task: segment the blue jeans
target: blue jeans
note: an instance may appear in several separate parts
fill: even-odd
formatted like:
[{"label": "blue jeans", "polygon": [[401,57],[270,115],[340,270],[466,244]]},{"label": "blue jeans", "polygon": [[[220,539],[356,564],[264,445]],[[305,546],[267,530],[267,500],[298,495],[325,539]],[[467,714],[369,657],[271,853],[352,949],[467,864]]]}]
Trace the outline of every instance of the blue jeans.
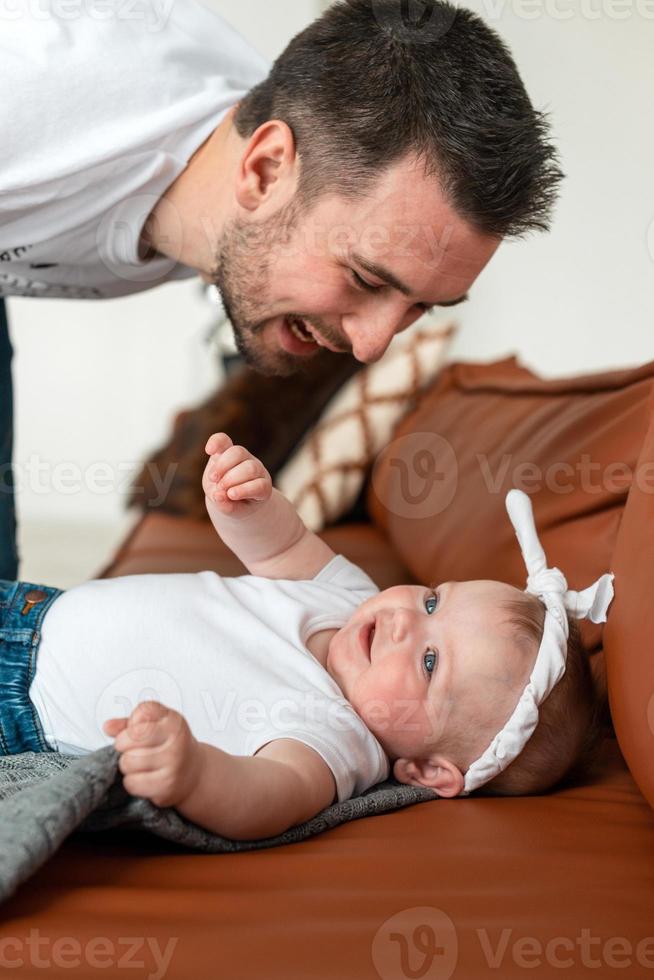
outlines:
[{"label": "blue jeans", "polygon": [[26,752],[54,752],[47,741],[37,711],[30,699],[28,692],[35,675],[38,650],[41,637],[41,625],[45,614],[62,590],[44,586],[12,581],[0,581],[0,755],[11,755]]},{"label": "blue jeans", "polygon": [[11,368],[12,352],[4,301],[0,298],[0,580],[16,580],[18,573],[18,561],[16,541],[16,527],[13,473],[11,467],[13,440],[13,394]]}]

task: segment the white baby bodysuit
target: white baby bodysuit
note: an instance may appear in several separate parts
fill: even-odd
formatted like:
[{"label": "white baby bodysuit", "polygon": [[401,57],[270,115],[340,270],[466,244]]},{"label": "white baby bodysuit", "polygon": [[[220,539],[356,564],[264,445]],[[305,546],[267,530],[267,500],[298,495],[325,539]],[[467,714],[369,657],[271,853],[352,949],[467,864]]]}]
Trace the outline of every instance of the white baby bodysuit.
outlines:
[{"label": "white baby bodysuit", "polygon": [[195,737],[232,754],[250,756],[272,739],[295,737],[318,752],[333,772],[340,803],[388,777],[390,766],[383,748],[345,697],[339,686],[305,646],[317,631],[343,627],[357,607],[380,590],[360,568],[338,555],[311,581],[274,580],[253,576],[226,578],[208,570],[197,574],[149,575],[92,581],[71,589],[57,598],[44,618],[35,676],[29,694],[40,716],[49,745],[67,754],[81,755],[113,742],[100,727],[109,717],[126,717],[143,700],[157,700],[185,715]]},{"label": "white baby bodysuit", "polygon": [[115,297],[148,289],[166,281],[194,276],[196,271],[160,255],[144,262],[137,251],[144,223],[159,199],[187,166],[189,160],[246,92],[268,76],[269,64],[221,16],[192,0],[103,0],[89,3],[33,4],[34,16],[27,16],[27,4],[15,3],[4,5],[0,35],[0,132],[0,295],[85,299]]}]

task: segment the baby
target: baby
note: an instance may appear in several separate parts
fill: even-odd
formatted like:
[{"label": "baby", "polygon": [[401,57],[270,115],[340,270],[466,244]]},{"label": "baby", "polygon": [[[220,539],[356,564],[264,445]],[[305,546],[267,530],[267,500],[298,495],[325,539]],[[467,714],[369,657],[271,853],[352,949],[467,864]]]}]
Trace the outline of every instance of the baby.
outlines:
[{"label": "baby", "polygon": [[263,464],[222,432],[209,438],[203,485],[208,511],[216,531],[251,574],[229,579],[215,574],[134,576],[86,583],[66,592],[18,583],[0,583],[0,752],[53,751],[82,755],[114,740],[125,788],[224,836],[244,840],[272,837],[387,778],[433,789],[439,797],[456,797],[478,789],[507,794],[540,792],[555,784],[581,760],[594,740],[595,705],[591,672],[569,613],[602,622],[613,591],[609,575],[581,594],[571,593],[558,569],[548,569],[536,536],[528,498],[513,490],[509,508],[531,576],[527,594],[497,581],[455,582],[429,587],[402,585],[380,592],[366,574],[306,529],[292,505],[275,489]]}]

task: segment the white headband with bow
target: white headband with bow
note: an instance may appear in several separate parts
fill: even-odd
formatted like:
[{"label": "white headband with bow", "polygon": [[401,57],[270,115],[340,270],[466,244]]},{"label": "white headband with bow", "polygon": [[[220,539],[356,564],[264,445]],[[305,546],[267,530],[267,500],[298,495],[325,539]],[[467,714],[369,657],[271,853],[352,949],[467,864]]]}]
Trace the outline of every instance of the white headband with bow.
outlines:
[{"label": "white headband with bow", "polygon": [[587,618],[596,623],[606,622],[608,608],[614,596],[613,574],[605,574],[594,584],[582,592],[568,590],[566,579],[558,568],[548,568],[546,558],[536,530],[530,498],[523,491],[511,490],[506,497],[506,508],[516,533],[528,574],[526,592],[538,597],[546,607],[543,636],[531,676],[511,717],[486,750],[467,770],[462,795],[466,795],[485,784],[504,770],[521,752],[537,726],[539,717],[539,707],[548,696],[565,672],[569,631],[567,611],[577,619]]}]

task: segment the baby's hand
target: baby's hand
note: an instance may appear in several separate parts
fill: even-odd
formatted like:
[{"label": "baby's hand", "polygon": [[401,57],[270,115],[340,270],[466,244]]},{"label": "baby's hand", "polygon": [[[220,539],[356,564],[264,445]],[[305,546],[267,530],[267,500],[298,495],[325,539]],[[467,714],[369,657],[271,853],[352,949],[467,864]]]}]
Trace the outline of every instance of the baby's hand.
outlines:
[{"label": "baby's hand", "polygon": [[181,714],[155,701],[144,701],[137,706],[128,718],[112,718],[103,723],[103,731],[115,738],[114,747],[120,753],[119,768],[124,776],[123,785],[130,794],[148,799],[159,807],[175,807],[180,805],[194,789],[202,764],[200,745],[193,736],[187,722]]},{"label": "baby's hand", "polygon": [[262,463],[243,447],[234,445],[229,436],[224,433],[211,435],[205,450],[210,457],[203,476],[203,488],[207,500],[214,504],[221,513],[235,517],[240,517],[252,513],[270,499],[272,492],[272,479]]}]

